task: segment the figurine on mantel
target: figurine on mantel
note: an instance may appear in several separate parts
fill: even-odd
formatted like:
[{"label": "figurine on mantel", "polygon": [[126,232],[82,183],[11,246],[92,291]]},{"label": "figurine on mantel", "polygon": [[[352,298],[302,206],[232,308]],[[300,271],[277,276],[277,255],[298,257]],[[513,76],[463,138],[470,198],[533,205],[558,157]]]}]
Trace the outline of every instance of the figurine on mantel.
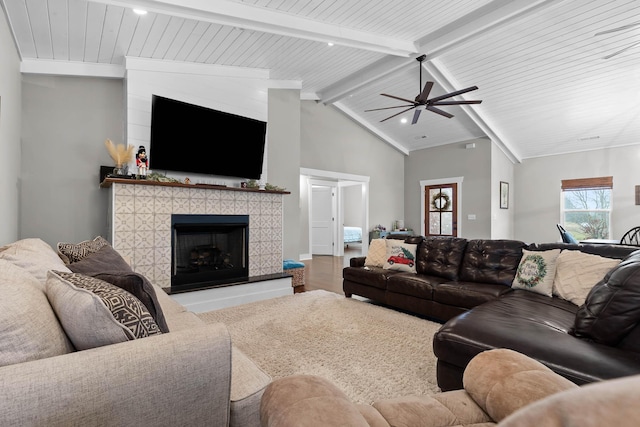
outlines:
[{"label": "figurine on mantel", "polygon": [[141,145],[138,150],[136,157],[136,165],[138,169],[138,178],[145,179],[147,174],[148,164],[149,162],[146,153],[145,147]]}]

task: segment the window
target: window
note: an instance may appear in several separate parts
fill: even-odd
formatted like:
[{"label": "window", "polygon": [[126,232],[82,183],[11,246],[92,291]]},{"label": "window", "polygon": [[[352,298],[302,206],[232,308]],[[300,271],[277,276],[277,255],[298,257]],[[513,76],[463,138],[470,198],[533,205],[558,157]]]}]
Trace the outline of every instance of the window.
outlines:
[{"label": "window", "polygon": [[561,218],[564,228],[574,236],[578,241],[591,238],[604,239],[610,239],[611,231],[611,198],[613,183],[612,177],[599,177],[582,179],[562,180]]}]

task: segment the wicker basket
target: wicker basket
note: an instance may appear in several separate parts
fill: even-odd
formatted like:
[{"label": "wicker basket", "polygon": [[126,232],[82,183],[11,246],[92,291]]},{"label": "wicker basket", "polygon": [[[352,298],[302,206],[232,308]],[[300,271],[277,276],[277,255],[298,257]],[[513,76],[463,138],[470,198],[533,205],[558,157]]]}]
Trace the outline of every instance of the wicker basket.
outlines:
[{"label": "wicker basket", "polygon": [[304,284],[304,272],[305,268],[303,267],[299,267],[301,268],[295,268],[287,269],[286,272],[290,274],[292,274],[292,286],[294,287],[303,286]]}]

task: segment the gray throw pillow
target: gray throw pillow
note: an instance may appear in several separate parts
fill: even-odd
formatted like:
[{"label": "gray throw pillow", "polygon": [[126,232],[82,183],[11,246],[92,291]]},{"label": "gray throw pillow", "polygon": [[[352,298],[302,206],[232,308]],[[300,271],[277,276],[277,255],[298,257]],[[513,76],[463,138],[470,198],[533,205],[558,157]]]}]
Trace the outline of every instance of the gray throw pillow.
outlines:
[{"label": "gray throw pillow", "polygon": [[96,252],[90,254],[81,260],[67,265],[72,272],[79,273],[100,279],[112,284],[129,292],[138,298],[146,307],[156,322],[161,331],[165,333],[169,331],[167,324],[153,286],[144,275],[133,272],[129,265],[113,247],[109,245],[102,247]]},{"label": "gray throw pillow", "polygon": [[77,273],[72,273],[49,271],[46,285],[46,294],[68,337],[78,350],[83,350],[155,335],[161,332],[148,310],[137,298],[128,292],[104,281]]}]

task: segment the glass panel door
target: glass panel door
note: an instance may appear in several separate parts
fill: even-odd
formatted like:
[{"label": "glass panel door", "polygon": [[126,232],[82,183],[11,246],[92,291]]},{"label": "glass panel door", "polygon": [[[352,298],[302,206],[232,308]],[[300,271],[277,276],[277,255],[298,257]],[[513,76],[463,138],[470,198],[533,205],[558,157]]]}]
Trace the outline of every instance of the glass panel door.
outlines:
[{"label": "glass panel door", "polygon": [[457,183],[425,187],[425,210],[426,214],[425,223],[426,236],[442,236],[457,237]]}]

